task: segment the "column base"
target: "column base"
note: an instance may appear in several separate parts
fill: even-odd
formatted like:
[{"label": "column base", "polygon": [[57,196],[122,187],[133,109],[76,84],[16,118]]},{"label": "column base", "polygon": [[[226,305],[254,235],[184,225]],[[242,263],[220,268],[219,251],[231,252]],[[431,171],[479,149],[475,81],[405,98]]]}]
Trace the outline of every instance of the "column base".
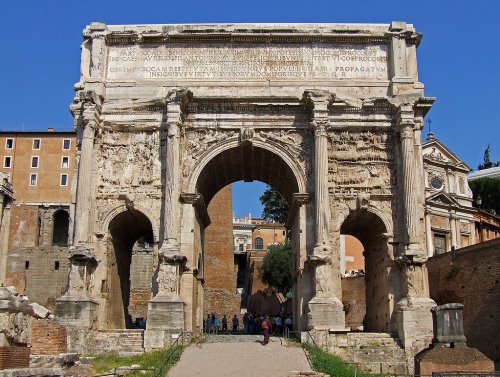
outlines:
[{"label": "column base", "polygon": [[86,352],[91,351],[86,348],[89,338],[92,336],[90,330],[93,326],[97,316],[98,302],[85,296],[76,296],[64,295],[56,300],[55,313],[55,318],[58,323],[65,325],[67,333],[67,340],[68,352]]},{"label": "column base", "polygon": [[78,296],[64,295],[56,300],[55,313],[56,320],[60,323],[65,325],[77,327],[92,328],[94,322],[97,314],[98,302],[86,296]]},{"label": "column base", "polygon": [[345,313],[343,310],[343,303],[337,298],[322,298],[314,297],[307,305],[308,310],[306,326],[308,330],[345,330]]},{"label": "column base", "polygon": [[184,329],[184,302],[177,296],[155,296],[148,304],[148,308],[147,321],[144,342],[145,350],[160,349],[168,346],[172,343],[173,335],[179,335]]},{"label": "column base", "polygon": [[432,299],[425,297],[405,297],[396,304],[395,312],[396,312],[398,335],[404,346],[405,350],[412,352],[414,354],[429,346],[433,337],[433,326],[431,308],[437,305]]}]

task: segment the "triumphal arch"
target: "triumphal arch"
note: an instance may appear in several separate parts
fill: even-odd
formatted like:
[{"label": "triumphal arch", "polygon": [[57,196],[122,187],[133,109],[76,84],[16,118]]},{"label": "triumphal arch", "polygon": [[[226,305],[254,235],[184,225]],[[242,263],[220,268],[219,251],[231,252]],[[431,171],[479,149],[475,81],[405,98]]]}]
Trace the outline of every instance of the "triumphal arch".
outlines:
[{"label": "triumphal arch", "polygon": [[175,332],[200,329],[202,322],[204,263],[203,242],[205,229],[210,222],[206,207],[219,190],[231,182],[259,180],[278,188],[290,205],[288,224],[291,230],[294,258],[293,316],[295,329],[333,333],[347,331],[342,296],[340,261],[340,234],[354,235],[364,244],[366,263],[366,331],[396,333],[406,348],[426,345],[433,333],[425,267],[424,198],[421,147],[423,118],[435,99],[424,96],[423,84],[418,81],[416,51],[422,36],[409,23],[395,22],[388,24],[327,24],[109,25],[93,22],[84,31],[81,60],[81,76],[71,108],[79,141],[73,193],[71,265],[66,293],[57,301],[57,318],[68,325],[72,345],[80,344],[92,330],[127,327],[130,284],[130,262],[133,245],[141,240],[152,248],[153,269],[142,277],[148,281],[145,348],[162,348]]}]

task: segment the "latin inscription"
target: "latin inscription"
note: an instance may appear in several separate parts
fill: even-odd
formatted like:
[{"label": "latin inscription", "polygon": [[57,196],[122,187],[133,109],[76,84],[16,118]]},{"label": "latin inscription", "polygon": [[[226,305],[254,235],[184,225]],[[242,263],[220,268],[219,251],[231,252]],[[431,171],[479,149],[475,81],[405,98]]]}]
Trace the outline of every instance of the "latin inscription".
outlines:
[{"label": "latin inscription", "polygon": [[190,44],[150,45],[118,46],[110,46],[107,65],[107,80],[142,79],[203,80],[297,80],[320,79],[330,80],[341,79],[388,80],[387,45],[364,45],[314,44],[298,46],[290,46],[253,44],[236,45]]}]

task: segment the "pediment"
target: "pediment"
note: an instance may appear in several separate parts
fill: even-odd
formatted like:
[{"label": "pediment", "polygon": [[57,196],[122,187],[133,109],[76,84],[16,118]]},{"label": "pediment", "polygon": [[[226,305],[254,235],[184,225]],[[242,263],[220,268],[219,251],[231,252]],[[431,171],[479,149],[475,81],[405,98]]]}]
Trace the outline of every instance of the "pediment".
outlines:
[{"label": "pediment", "polygon": [[439,193],[434,194],[429,197],[426,198],[426,203],[427,205],[431,204],[440,205],[452,206],[461,207],[460,203],[453,198],[449,195],[443,192],[439,192]]},{"label": "pediment", "polygon": [[436,139],[426,141],[422,146],[423,159],[431,162],[454,166],[454,167],[469,171],[473,170],[463,161],[449,149],[439,141]]}]

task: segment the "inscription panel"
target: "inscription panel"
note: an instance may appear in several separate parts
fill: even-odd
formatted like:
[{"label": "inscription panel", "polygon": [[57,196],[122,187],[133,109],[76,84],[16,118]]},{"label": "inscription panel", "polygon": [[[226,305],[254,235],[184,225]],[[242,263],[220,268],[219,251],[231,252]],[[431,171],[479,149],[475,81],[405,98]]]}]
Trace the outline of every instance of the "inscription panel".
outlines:
[{"label": "inscription panel", "polygon": [[219,44],[199,44],[177,43],[168,45],[149,44],[126,46],[109,46],[107,65],[107,80],[153,79],[190,80],[334,80],[342,79],[361,80],[388,80],[388,47],[383,45],[310,44],[293,46],[252,44]]}]

